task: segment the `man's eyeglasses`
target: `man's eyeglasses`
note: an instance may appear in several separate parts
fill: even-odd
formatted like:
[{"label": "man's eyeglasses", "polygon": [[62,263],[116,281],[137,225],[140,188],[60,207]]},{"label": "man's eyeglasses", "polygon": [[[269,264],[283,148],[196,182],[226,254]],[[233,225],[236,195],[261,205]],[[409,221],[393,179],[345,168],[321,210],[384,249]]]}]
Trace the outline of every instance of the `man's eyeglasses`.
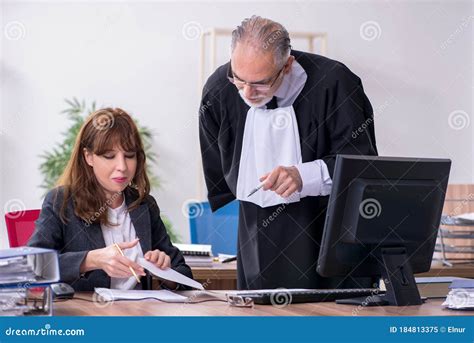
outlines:
[{"label": "man's eyeglasses", "polygon": [[281,75],[286,65],[286,64],[273,76],[266,80],[259,82],[251,83],[241,80],[235,76],[231,68],[231,64],[229,63],[228,71],[227,76],[230,82],[234,84],[239,90],[243,88],[246,85],[252,88],[258,92],[266,92],[270,90],[275,84]]}]

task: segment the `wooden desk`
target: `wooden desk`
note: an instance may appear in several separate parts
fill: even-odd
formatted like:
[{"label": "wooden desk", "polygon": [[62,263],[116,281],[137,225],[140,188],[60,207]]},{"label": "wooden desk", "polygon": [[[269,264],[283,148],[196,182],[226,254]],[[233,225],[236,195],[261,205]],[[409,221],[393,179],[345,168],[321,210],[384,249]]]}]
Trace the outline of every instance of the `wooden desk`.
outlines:
[{"label": "wooden desk", "polygon": [[224,263],[214,262],[212,268],[206,267],[193,267],[192,270],[194,279],[203,284],[205,284],[205,288],[209,290],[233,290],[237,289],[237,267],[236,262]]},{"label": "wooden desk", "polygon": [[[192,268],[194,278],[201,283],[206,283],[206,289],[212,290],[237,289],[237,281],[236,262],[222,264],[215,262],[211,268],[196,267]],[[452,267],[444,266],[439,262],[435,261],[433,263],[430,271],[425,273],[417,274],[414,276],[421,277],[447,276],[458,277],[474,278],[474,264],[457,264]]]},{"label": "wooden desk", "polygon": [[[74,299],[54,303],[54,315],[59,316],[357,316],[459,316],[474,315],[474,312],[449,310],[441,307],[442,299],[428,299],[426,303],[419,306],[396,307],[392,306],[364,308],[351,305],[339,305],[333,302],[319,303],[293,304],[280,308],[270,305],[256,305],[252,308],[244,308],[232,307],[223,302],[207,302],[196,304],[173,304],[152,300],[130,301],[119,301],[112,303],[95,303]],[[193,301],[210,298],[206,295],[193,291],[178,292],[187,296],[194,296]],[[92,293],[77,293],[76,297],[92,300]],[[225,291],[219,291],[218,297],[224,298]]]}]

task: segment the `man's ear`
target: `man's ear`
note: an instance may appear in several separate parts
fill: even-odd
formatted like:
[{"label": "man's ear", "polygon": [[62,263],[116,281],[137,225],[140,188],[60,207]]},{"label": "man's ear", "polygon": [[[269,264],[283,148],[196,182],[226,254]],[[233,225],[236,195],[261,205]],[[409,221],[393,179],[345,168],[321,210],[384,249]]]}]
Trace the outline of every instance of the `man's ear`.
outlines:
[{"label": "man's ear", "polygon": [[295,60],[295,57],[291,55],[290,55],[285,66],[285,70],[284,73],[287,74],[291,71],[292,65]]},{"label": "man's ear", "polygon": [[90,152],[85,148],[83,150],[84,157],[86,161],[86,162],[89,166],[93,167],[93,154]]}]

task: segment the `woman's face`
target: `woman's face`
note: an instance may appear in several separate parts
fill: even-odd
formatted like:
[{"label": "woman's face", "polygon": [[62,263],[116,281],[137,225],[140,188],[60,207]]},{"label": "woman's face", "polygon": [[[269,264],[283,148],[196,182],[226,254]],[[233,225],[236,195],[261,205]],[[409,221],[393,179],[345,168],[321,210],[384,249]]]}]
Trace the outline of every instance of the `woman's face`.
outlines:
[{"label": "woman's face", "polygon": [[118,192],[123,191],[132,180],[135,175],[137,164],[137,154],[134,152],[127,152],[116,146],[114,149],[106,152],[102,155],[97,155],[84,148],[84,154],[87,162],[93,169],[94,174],[98,182],[109,197]]}]

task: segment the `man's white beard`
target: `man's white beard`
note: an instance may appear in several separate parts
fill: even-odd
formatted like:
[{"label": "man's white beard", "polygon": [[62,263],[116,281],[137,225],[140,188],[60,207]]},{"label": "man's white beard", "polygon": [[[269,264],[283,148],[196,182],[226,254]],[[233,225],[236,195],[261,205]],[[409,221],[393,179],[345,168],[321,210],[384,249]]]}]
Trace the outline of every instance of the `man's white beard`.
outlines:
[{"label": "man's white beard", "polygon": [[261,100],[255,103],[253,102],[251,102],[247,99],[246,98],[243,93],[243,90],[239,90],[239,93],[241,97],[248,106],[257,108],[260,107],[261,107],[268,103],[272,98],[272,96],[270,97],[262,97]]}]

